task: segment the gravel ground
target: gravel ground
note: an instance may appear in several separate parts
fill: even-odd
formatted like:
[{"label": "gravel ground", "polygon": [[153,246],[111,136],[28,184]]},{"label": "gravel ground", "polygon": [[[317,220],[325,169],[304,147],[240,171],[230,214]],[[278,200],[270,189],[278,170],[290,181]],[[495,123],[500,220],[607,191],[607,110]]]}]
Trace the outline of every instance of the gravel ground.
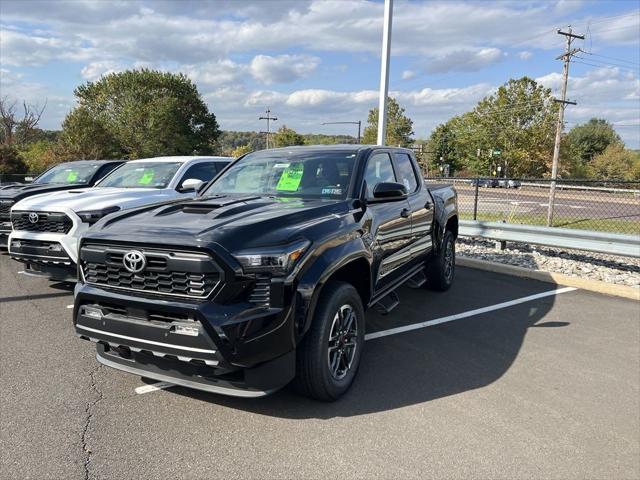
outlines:
[{"label": "gravel ground", "polygon": [[573,276],[640,288],[640,259],[631,258],[580,251],[571,251],[555,248],[511,242],[507,242],[507,249],[500,251],[496,250],[495,242],[477,239],[459,238],[457,242],[457,253],[462,256],[550,272],[560,273]]}]

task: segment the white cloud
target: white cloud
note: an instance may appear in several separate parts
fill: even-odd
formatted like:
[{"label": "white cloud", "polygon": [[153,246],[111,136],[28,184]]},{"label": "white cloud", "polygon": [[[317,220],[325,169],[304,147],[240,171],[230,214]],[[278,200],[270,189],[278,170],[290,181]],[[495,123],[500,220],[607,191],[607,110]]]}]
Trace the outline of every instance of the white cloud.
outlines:
[{"label": "white cloud", "polygon": [[500,61],[504,55],[500,49],[494,48],[484,48],[476,51],[470,50],[461,50],[453,51],[437,58],[427,64],[426,71],[430,73],[442,73],[460,71],[477,71]]},{"label": "white cloud", "polygon": [[522,51],[518,53],[518,57],[522,60],[526,60],[525,61],[531,58],[533,54],[529,51]]},{"label": "white cloud", "polygon": [[306,55],[280,55],[275,57],[266,55],[257,55],[252,60],[249,67],[251,75],[257,80],[268,85],[275,83],[290,83],[309,75],[316,69],[320,62],[320,58]]},{"label": "white cloud", "polygon": [[401,76],[402,80],[408,80],[413,79],[416,75],[416,73],[414,71],[410,70],[407,70],[403,71]]},{"label": "white cloud", "polygon": [[94,81],[98,79],[103,75],[116,72],[121,71],[126,68],[114,61],[98,61],[96,62],[92,62],[88,64],[82,68],[81,73],[82,77],[90,81]]}]

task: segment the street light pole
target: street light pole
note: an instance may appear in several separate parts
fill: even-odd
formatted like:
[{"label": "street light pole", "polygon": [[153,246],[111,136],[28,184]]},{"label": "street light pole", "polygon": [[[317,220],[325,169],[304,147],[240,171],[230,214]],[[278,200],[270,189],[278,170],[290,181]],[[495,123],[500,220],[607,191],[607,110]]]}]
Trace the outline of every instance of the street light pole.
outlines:
[{"label": "street light pole", "polygon": [[361,134],[361,121],[339,121],[337,122],[323,122],[322,125],[343,124],[349,124],[358,125],[358,128],[357,143],[360,144]]},{"label": "street light pole", "polygon": [[389,75],[390,55],[392,24],[393,0],[385,0],[384,9],[383,37],[382,42],[381,70],[380,83],[377,141],[378,145],[384,145],[386,138],[387,106]]}]

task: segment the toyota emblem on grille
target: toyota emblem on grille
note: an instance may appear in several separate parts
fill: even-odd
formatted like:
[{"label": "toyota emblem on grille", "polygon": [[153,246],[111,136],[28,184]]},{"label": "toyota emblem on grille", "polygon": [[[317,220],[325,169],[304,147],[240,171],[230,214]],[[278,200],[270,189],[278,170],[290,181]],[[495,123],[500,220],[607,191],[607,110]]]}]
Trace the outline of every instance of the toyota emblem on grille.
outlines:
[{"label": "toyota emblem on grille", "polygon": [[143,253],[139,251],[135,250],[131,250],[125,254],[122,261],[124,266],[126,270],[132,273],[139,273],[145,269],[147,261]]},{"label": "toyota emblem on grille", "polygon": [[34,224],[38,222],[39,218],[38,214],[34,212],[32,212],[28,214],[28,219],[30,223]]}]

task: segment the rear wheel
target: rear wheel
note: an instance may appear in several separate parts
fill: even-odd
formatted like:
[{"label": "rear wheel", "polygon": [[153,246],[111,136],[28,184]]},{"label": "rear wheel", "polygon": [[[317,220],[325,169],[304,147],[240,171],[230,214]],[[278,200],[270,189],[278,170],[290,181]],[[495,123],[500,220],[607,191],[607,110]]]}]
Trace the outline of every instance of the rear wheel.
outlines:
[{"label": "rear wheel", "polygon": [[364,310],[360,297],[354,287],[344,282],[331,282],[324,287],[314,313],[314,317],[309,331],[299,346],[297,358],[297,375],[294,386],[303,394],[313,398],[325,401],[334,401],[344,394],[350,387],[357,373],[364,344]]},{"label": "rear wheel", "polygon": [[445,291],[449,289],[453,283],[455,272],[455,239],[453,233],[447,229],[443,238],[442,247],[436,255],[430,259],[426,267],[426,274],[427,280],[426,284],[427,288],[437,291]]}]

